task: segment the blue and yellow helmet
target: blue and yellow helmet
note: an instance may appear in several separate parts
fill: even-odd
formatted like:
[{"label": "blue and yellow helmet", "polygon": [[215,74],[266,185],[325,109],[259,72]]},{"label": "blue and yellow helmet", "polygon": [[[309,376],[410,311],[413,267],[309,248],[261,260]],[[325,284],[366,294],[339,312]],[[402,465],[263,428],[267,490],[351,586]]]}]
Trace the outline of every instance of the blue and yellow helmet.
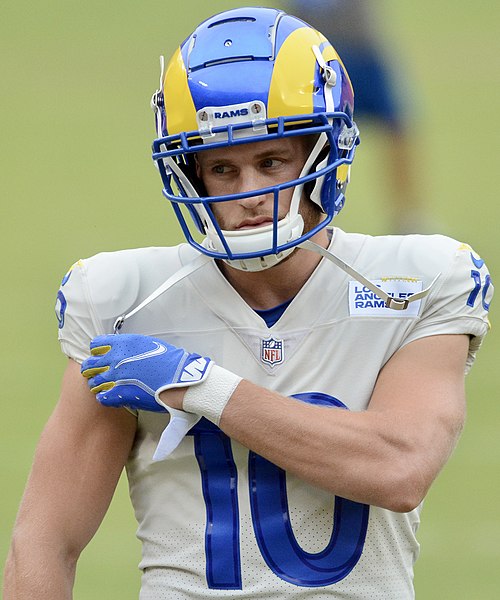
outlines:
[{"label": "blue and yellow helmet", "polygon": [[[155,111],[157,136],[153,143],[153,159],[158,166],[163,182],[163,194],[171,202],[188,242],[204,254],[229,261],[234,266],[249,270],[266,268],[278,262],[298,245],[325,227],[343,207],[349,169],[360,136],[353,120],[353,89],[345,67],[331,43],[319,32],[301,20],[276,9],[249,7],[230,10],[216,15],[203,22],[177,49],[161,76],[160,89],[153,95],[152,104]],[[293,136],[313,134],[318,137],[298,179],[267,188],[225,196],[209,197],[197,179],[194,166],[194,154],[211,149]],[[277,213],[271,226],[242,232],[222,231],[210,207],[211,203],[230,201],[265,194],[273,194],[276,206],[280,189],[294,188],[289,214],[279,221]],[[306,184],[308,198],[319,206],[324,216],[316,227],[304,233],[299,208]],[[191,220],[191,216],[199,232],[206,236],[202,242],[196,241]]]}]

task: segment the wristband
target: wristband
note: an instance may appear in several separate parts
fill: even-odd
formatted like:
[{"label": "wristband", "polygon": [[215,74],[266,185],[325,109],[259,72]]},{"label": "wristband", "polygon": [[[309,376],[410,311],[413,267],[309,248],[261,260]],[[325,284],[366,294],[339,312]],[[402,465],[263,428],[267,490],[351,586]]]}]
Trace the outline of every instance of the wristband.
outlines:
[{"label": "wristband", "polygon": [[242,378],[227,370],[219,366],[214,364],[211,369],[209,375],[205,380],[198,384],[188,387],[185,393],[183,401],[183,410],[187,412],[203,416],[218,425],[223,411],[232,394]]}]

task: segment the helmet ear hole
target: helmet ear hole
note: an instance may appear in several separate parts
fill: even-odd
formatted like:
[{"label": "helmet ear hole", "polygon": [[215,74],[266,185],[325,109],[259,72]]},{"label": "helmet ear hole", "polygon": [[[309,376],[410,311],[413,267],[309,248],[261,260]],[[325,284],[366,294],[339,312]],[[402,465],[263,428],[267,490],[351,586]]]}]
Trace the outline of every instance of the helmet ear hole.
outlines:
[{"label": "helmet ear hole", "polygon": [[[320,191],[323,181],[323,177],[318,179],[315,179],[304,184],[304,191],[308,199],[309,199],[319,205],[322,210],[324,210],[320,201],[318,201],[320,195]],[[330,152],[330,144],[326,143],[319,153],[318,156],[311,167],[308,174],[312,174],[326,166],[328,157]]]},{"label": "helmet ear hole", "polygon": [[198,176],[196,166],[196,159],[192,156],[185,156],[183,160],[179,160],[177,164],[181,170],[190,182],[197,193],[199,197],[204,197],[208,195],[204,184],[200,177]]},{"label": "helmet ear hole", "polygon": [[[189,181],[196,194],[200,197],[206,197],[208,194],[202,179],[197,175],[196,160],[193,155],[188,155],[178,162],[178,165],[180,169]],[[206,214],[200,205],[186,204],[186,207],[193,220],[198,231],[204,235],[207,233],[206,225]]]}]

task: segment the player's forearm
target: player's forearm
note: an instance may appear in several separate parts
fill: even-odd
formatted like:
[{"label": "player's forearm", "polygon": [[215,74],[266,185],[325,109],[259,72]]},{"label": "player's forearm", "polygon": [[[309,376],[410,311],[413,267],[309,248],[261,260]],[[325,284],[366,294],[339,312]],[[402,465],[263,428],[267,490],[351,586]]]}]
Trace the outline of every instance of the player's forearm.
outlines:
[{"label": "player's forearm", "polygon": [[19,540],[14,537],[5,568],[3,594],[4,600],[62,600],[71,600],[76,568],[76,559],[64,555],[60,549],[41,546],[33,540]]},{"label": "player's forearm", "polygon": [[420,480],[418,470],[411,462],[411,447],[405,448],[400,436],[389,436],[390,425],[383,415],[369,412],[351,412],[339,409],[314,406],[288,398],[243,381],[238,387],[222,414],[220,426],[228,435],[285,470],[316,486],[346,498],[403,512],[409,510],[418,504],[427,488]]}]

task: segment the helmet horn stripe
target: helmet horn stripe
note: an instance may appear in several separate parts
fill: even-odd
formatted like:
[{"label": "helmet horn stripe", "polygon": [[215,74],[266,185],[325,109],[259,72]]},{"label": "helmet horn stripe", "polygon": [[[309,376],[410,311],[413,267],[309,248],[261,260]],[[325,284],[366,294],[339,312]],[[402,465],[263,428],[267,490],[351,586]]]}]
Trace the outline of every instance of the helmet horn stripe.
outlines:
[{"label": "helmet horn stripe", "polygon": [[164,91],[166,118],[166,128],[169,135],[176,134],[182,131],[190,131],[198,129],[196,118],[196,111],[191,93],[188,84],[187,72],[183,59],[180,48],[178,48],[169,63],[166,72],[164,84]]},{"label": "helmet horn stripe", "polygon": [[[318,33],[310,27],[303,27],[295,30],[285,39],[277,54],[269,91],[268,108],[268,117],[289,116],[296,114],[313,112],[313,94],[316,64],[316,60],[313,52],[304,52],[304,48],[318,43]],[[306,87],[296,87],[297,80],[307,82]],[[283,96],[282,90],[287,90],[287,98]]]}]

